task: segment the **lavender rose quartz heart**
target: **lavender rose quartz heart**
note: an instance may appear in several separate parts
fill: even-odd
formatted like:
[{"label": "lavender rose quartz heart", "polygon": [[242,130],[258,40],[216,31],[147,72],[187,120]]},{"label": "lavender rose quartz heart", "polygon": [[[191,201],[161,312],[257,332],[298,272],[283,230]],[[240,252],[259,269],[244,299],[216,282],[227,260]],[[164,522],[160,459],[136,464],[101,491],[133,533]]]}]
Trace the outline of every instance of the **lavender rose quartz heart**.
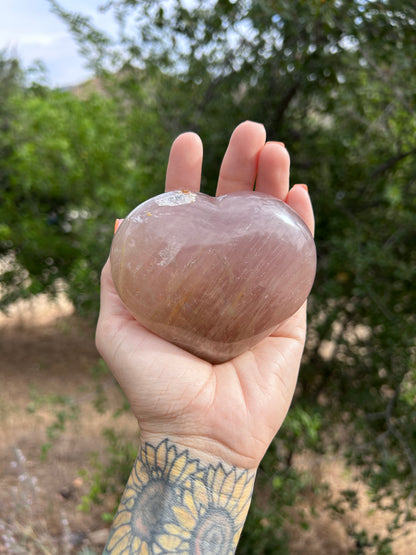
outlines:
[{"label": "lavender rose quartz heart", "polygon": [[185,191],[174,191],[157,196],[145,202],[132,211],[120,226],[114,237],[111,250],[111,265],[113,278],[118,294],[132,315],[150,331],[197,356],[214,363],[224,362],[249,349],[271,333],[277,325],[297,311],[306,299],[313,284],[316,268],[316,249],[311,233],[299,216],[283,202],[263,193],[239,192],[217,197]]}]

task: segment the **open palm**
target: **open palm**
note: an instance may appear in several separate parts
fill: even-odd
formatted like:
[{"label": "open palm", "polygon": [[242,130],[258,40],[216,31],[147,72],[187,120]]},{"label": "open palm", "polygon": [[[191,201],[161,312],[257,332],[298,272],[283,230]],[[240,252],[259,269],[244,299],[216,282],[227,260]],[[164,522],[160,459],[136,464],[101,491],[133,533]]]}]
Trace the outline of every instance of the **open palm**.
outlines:
[{"label": "open palm", "polygon": [[[293,396],[305,340],[306,322],[306,304],[258,345],[226,363],[213,365],[192,355],[149,332],[130,315],[118,296],[112,280],[109,261],[103,269],[101,287],[101,307],[96,336],[97,347],[123,389],[139,422],[142,440],[154,443],[168,437],[177,444],[197,450],[206,456],[221,460],[238,467],[256,468],[285,417]],[[266,142],[264,126],[253,122],[244,122],[235,129],[224,157],[218,181],[217,196],[236,191],[256,189],[286,201],[303,219],[313,233],[314,220],[312,208],[306,188],[296,185],[289,191],[289,154],[281,143]],[[166,190],[185,189],[199,192],[202,163],[202,143],[195,133],[184,133],[177,138],[171,149],[166,178]]]}]

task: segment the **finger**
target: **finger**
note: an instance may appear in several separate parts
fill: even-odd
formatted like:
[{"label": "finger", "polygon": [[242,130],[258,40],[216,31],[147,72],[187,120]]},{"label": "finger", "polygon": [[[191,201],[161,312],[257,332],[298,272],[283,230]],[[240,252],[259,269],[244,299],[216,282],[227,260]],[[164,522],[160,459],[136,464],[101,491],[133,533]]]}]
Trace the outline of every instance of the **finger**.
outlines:
[{"label": "finger", "polygon": [[[279,378],[279,384],[284,386],[287,409],[295,389],[306,336],[306,323],[307,301],[305,301],[298,311],[286,320],[278,325],[268,338],[256,346],[255,349],[258,347],[257,357],[260,361],[262,356],[270,360],[274,361],[274,369]],[[269,373],[273,373],[273,363],[259,365],[263,370],[263,380],[267,380],[267,366]],[[269,379],[274,380],[273,375]]]},{"label": "finger", "polygon": [[266,193],[274,196],[285,201],[289,188],[290,158],[288,152],[282,143],[274,142],[267,142],[260,152],[258,165],[256,187],[256,191]]},{"label": "finger", "polygon": [[303,184],[295,184],[288,193],[286,199],[286,203],[301,217],[308,227],[313,235],[314,235],[315,224],[312,203],[308,191],[307,186]]},{"label": "finger", "polygon": [[238,191],[249,190],[253,190],[257,171],[258,159],[260,151],[264,145],[266,137],[266,132],[263,125],[255,122],[247,121],[237,126],[232,135],[221,165],[216,195],[218,196]]},{"label": "finger", "polygon": [[178,136],[173,143],[170,152],[166,175],[165,191],[182,190],[186,190],[198,192],[200,188],[202,166],[203,150],[201,138],[195,133],[189,131]]},{"label": "finger", "polygon": [[99,319],[104,320],[108,319],[112,321],[119,317],[125,318],[129,313],[120,298],[115,287],[112,276],[110,258],[108,258],[101,274],[100,303],[100,312]]},{"label": "finger", "polygon": [[300,308],[291,316],[279,324],[277,326],[270,335],[270,337],[287,340],[288,339],[293,340],[303,346],[306,335],[307,299]]},{"label": "finger", "polygon": [[115,220],[114,229],[114,234],[115,234],[121,224],[124,220],[124,218],[122,219],[117,219]]},{"label": "finger", "polygon": [[96,328],[95,342],[98,352],[104,357],[108,343],[107,337],[113,333],[113,326],[114,318],[119,310],[124,308],[118,296],[112,279],[111,270],[110,259],[108,258],[102,270],[101,275],[100,302],[100,310]]}]

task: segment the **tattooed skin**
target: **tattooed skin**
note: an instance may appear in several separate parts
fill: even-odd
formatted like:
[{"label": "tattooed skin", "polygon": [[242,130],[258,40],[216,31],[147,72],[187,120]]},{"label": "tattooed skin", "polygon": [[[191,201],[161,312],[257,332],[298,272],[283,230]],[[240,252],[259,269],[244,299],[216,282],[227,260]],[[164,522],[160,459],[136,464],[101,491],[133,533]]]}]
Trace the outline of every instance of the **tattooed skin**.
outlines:
[{"label": "tattooed skin", "polygon": [[181,451],[166,439],[156,446],[146,443],[140,450],[125,490],[103,555],[163,554],[228,555],[234,554],[250,504],[255,475],[254,471],[243,470],[232,467],[226,468],[222,465],[203,464],[200,460],[190,456],[188,450]]}]

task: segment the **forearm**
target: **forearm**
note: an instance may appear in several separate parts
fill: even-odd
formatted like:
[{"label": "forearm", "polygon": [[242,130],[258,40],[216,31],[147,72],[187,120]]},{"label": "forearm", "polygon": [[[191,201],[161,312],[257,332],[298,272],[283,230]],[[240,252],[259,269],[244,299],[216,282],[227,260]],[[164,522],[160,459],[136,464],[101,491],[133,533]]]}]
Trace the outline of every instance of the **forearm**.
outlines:
[{"label": "forearm", "polygon": [[249,508],[255,476],[255,471],[226,466],[221,463],[205,462],[202,457],[172,443],[166,439],[157,445],[146,444],[141,447],[117,512],[104,553],[105,555],[124,554],[153,554],[157,553],[223,555],[234,554]]}]

